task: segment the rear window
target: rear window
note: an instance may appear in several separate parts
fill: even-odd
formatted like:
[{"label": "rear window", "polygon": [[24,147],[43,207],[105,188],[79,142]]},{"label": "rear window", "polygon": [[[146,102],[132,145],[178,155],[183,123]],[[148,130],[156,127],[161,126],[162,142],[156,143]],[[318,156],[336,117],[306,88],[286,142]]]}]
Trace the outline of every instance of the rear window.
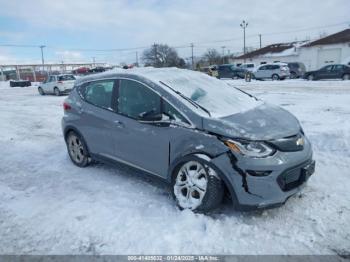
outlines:
[{"label": "rear window", "polygon": [[66,81],[75,80],[75,77],[72,75],[63,75],[58,77],[58,81]]}]

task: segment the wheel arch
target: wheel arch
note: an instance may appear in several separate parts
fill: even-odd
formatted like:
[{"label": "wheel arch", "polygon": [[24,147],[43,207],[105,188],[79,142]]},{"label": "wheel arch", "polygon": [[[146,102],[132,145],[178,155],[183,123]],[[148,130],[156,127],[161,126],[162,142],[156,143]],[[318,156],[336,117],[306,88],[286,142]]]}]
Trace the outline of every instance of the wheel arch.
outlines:
[{"label": "wheel arch", "polygon": [[63,135],[64,133],[64,140],[67,141],[67,137],[70,132],[75,132],[78,136],[79,134],[79,136],[85,145],[88,152],[86,152],[90,155],[91,155],[90,152],[89,146],[81,132],[75,127],[70,125],[69,125],[65,127],[64,130]]},{"label": "wheel arch", "polygon": [[[170,185],[174,174],[174,172],[179,166],[181,164],[187,161],[196,159],[198,161],[202,163],[207,165],[215,170],[220,179],[222,180],[225,192],[227,192],[230,196],[231,200],[236,208],[237,205],[238,207],[238,202],[235,190],[234,190],[233,186],[229,181],[229,180],[226,176],[220,169],[217,165],[214,164],[211,160],[215,158],[217,156],[213,156],[205,152],[197,151],[199,152],[193,152],[177,158],[173,162],[169,167],[167,181],[168,181]],[[225,154],[226,152],[222,153]]]}]

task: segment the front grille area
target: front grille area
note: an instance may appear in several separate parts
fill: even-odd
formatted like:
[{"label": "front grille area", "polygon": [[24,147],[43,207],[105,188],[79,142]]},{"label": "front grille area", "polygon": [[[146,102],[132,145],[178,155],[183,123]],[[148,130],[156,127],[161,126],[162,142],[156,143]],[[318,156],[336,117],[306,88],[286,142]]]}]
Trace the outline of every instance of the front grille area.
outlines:
[{"label": "front grille area", "polygon": [[283,152],[292,152],[299,151],[303,150],[304,146],[304,139],[305,139],[301,132],[299,134],[292,136],[276,140],[269,141],[269,143],[273,145],[274,147]]},{"label": "front grille area", "polygon": [[302,184],[314,173],[315,167],[315,161],[310,161],[298,166],[291,169],[289,169],[284,172],[279,176],[278,175],[277,181],[280,187],[283,191],[288,191],[293,189],[296,188]]}]

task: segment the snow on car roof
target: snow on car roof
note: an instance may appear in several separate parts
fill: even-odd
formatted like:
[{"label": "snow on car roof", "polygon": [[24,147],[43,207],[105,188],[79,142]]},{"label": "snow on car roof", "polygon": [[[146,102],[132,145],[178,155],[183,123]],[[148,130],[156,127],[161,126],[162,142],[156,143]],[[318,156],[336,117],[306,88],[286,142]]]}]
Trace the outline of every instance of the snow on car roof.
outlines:
[{"label": "snow on car roof", "polygon": [[[246,111],[251,109],[261,104],[261,101],[257,101],[253,98],[231,86],[229,86],[226,82],[207,75],[201,72],[183,69],[173,68],[135,68],[137,69],[118,70],[118,73],[123,72],[123,73],[139,75],[161,85],[161,82],[167,85],[191,99],[209,111],[212,117],[222,117]],[[200,114],[207,117],[209,115],[204,111],[200,111]],[[168,87],[163,86],[167,91],[171,92]]]}]

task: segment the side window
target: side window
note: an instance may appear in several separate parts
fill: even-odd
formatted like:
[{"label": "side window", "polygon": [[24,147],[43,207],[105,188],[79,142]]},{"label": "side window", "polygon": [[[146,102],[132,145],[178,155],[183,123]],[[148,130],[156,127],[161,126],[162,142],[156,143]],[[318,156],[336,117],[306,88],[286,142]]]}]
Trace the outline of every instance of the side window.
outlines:
[{"label": "side window", "polygon": [[267,66],[262,66],[258,69],[261,70],[266,70],[267,68]]},{"label": "side window", "polygon": [[160,114],[160,96],[149,88],[142,84],[135,81],[129,80],[120,80],[119,92],[118,103],[118,112],[131,118],[136,119],[140,119],[144,116],[148,114]]},{"label": "side window", "polygon": [[343,65],[335,65],[333,68],[334,71],[340,71],[344,69],[345,69]]},{"label": "side window", "polygon": [[171,120],[177,122],[182,122],[188,124],[190,123],[185,119],[181,113],[177,111],[174,107],[167,102],[163,100],[163,114],[167,116]]},{"label": "side window", "polygon": [[55,76],[50,76],[49,81],[50,82],[54,82],[55,80]]},{"label": "side window", "polygon": [[321,70],[326,71],[331,71],[333,66],[334,65],[331,65],[323,67],[323,69]]},{"label": "side window", "polygon": [[114,84],[114,80],[101,80],[103,81],[92,82],[90,83],[82,89],[81,95],[85,98],[86,101],[96,106],[107,109],[111,110],[111,104],[113,89]]}]

